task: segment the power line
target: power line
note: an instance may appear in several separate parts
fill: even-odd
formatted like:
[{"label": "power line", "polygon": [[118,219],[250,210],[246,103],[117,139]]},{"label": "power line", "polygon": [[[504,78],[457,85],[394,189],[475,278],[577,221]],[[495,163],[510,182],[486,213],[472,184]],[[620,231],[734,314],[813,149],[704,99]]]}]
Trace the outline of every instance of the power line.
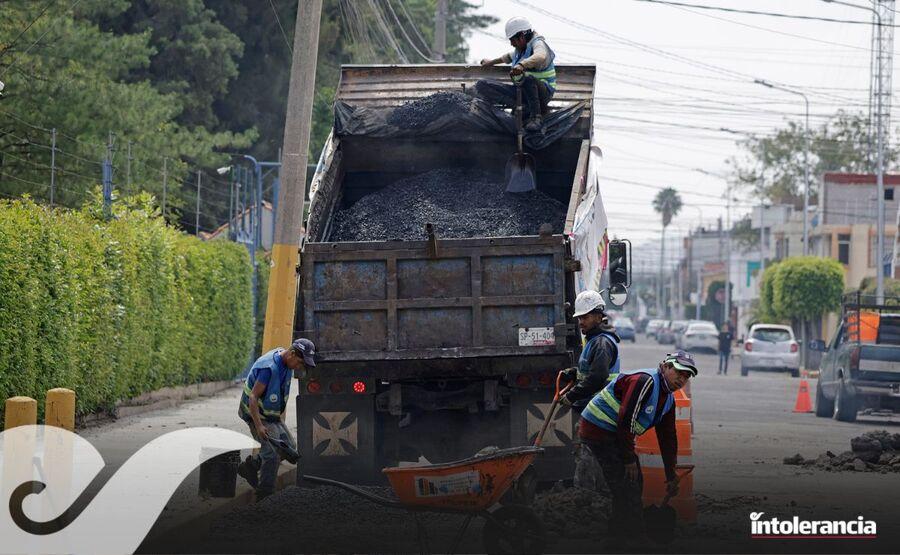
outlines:
[{"label": "power line", "polygon": [[0,58],[2,58],[6,53],[10,51],[17,42],[38,20],[42,18],[51,6],[55,4],[57,0],[50,0],[35,18],[26,25],[19,34],[6,45],[0,52]]},{"label": "power line", "polygon": [[289,41],[286,33],[284,27],[283,27],[275,5],[273,0],[268,0],[271,10],[273,14],[278,27],[288,50],[293,54],[293,48],[291,42]]},{"label": "power line", "polygon": [[865,21],[840,19],[817,16],[810,16],[798,14],[788,14],[776,12],[760,11],[705,5],[677,2],[669,0],[632,0],[634,1],[667,5],[675,7],[693,8],[716,11],[754,15],[767,16],[779,18],[820,21],[825,22],[855,24],[859,24],[871,26],[871,22]]}]

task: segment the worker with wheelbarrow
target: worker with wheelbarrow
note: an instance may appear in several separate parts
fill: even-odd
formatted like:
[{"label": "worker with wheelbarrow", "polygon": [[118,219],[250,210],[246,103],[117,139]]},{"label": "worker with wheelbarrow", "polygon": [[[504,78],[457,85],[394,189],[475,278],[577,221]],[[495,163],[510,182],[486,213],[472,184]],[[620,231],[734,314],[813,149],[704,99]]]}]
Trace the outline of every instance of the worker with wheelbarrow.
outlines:
[{"label": "worker with wheelbarrow", "polygon": [[666,475],[667,494],[674,495],[678,490],[676,474],[677,443],[674,393],[686,385],[699,372],[692,356],[683,350],[667,355],[657,368],[620,372],[594,397],[582,413],[578,434],[582,442],[589,447],[600,466],[612,496],[612,507],[609,522],[609,547],[620,548],[643,544],[644,530],[642,499],[643,480],[638,458],[635,452],[635,438],[655,426]]}]

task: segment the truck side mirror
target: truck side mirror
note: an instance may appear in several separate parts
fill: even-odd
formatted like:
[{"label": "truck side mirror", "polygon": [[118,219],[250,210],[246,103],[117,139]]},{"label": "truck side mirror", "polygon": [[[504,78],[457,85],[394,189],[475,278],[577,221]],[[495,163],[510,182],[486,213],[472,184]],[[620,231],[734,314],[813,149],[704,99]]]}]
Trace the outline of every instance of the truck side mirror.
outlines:
[{"label": "truck side mirror", "polygon": [[808,345],[809,350],[819,352],[825,352],[826,350],[825,341],[817,339],[815,340],[809,340]]},{"label": "truck side mirror", "polygon": [[624,240],[614,240],[609,242],[608,247],[608,261],[610,293],[615,286],[627,287],[631,285],[630,258],[630,241]]},{"label": "truck side mirror", "polygon": [[610,302],[613,306],[620,307],[626,303],[627,299],[627,289],[625,285],[619,284],[615,284],[610,287],[608,291],[608,297]]}]

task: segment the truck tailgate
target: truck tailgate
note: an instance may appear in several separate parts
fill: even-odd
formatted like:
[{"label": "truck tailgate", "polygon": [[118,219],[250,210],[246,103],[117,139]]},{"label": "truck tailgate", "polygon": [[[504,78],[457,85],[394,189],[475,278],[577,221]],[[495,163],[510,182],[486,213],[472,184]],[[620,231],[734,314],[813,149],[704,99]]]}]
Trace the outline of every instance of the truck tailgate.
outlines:
[{"label": "truck tailgate", "polygon": [[864,344],[860,346],[859,371],[858,375],[861,380],[881,381],[900,382],[900,346]]},{"label": "truck tailgate", "polygon": [[436,245],[426,242],[306,243],[301,258],[301,305],[297,325],[299,334],[314,338],[322,362],[426,359],[558,354],[566,353],[565,286],[565,243],[562,236],[438,240]]}]

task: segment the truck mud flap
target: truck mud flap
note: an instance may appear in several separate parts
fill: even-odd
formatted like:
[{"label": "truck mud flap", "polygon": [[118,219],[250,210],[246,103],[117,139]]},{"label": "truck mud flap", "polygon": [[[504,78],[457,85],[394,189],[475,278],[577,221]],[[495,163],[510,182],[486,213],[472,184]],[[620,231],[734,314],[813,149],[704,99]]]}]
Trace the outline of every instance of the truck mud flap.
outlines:
[{"label": "truck mud flap", "polygon": [[[551,421],[543,440],[544,454],[536,459],[534,464],[539,481],[553,481],[570,479],[574,476],[573,440],[576,436],[575,431],[576,418],[568,407],[560,407]],[[510,402],[511,416],[510,445],[529,445],[533,443],[551,406],[550,393],[546,390],[520,390],[513,390]]]},{"label": "truck mud flap", "polygon": [[302,457],[298,468],[300,472],[355,483],[368,483],[385,481],[376,465],[374,442],[374,397],[367,395],[357,397],[341,396],[339,404],[330,396],[297,396],[296,404],[298,427],[298,446]]}]

